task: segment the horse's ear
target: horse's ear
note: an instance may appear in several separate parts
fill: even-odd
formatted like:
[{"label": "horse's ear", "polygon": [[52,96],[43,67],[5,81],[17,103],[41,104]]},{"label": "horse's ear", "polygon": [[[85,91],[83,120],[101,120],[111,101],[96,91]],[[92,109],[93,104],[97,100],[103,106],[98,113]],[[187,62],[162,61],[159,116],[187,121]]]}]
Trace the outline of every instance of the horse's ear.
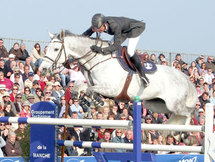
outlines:
[{"label": "horse's ear", "polygon": [[62,29],[60,35],[60,39],[63,40],[65,36],[65,30]]},{"label": "horse's ear", "polygon": [[53,39],[55,35],[49,32],[49,35],[51,39]]}]

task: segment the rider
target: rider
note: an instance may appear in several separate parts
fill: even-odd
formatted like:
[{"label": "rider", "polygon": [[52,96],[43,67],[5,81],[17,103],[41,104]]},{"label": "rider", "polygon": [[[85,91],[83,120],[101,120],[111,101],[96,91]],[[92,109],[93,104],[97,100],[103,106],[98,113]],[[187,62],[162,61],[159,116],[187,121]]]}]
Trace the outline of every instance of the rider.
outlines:
[{"label": "rider", "polygon": [[92,22],[91,20],[92,25],[89,29],[85,31],[82,35],[86,36],[90,36],[95,32],[103,33],[104,32],[114,36],[114,40],[113,44],[108,47],[104,48],[99,47],[95,45],[94,45],[90,47],[93,52],[102,53],[105,55],[109,54],[119,49],[120,45],[128,38],[128,50],[127,48],[128,53],[131,58],[130,59],[135,66],[136,68],[139,72],[141,76],[142,82],[143,80],[144,85],[148,86],[149,82],[148,78],[146,76],[144,71],[143,66],[138,56],[135,52],[136,46],[139,40],[140,36],[140,34],[144,31],[145,27],[145,23],[140,21],[123,17],[106,17],[102,14],[95,14],[92,18]]}]

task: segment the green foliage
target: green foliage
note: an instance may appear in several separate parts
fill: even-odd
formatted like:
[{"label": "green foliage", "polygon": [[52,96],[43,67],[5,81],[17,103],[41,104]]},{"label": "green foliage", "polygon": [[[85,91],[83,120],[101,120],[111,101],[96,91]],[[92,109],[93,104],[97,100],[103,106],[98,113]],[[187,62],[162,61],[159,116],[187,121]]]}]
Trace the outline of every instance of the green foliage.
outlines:
[{"label": "green foliage", "polygon": [[25,129],[24,134],[24,139],[23,137],[21,141],[20,142],[20,143],[22,150],[22,155],[21,155],[24,159],[26,162],[28,158],[29,160],[30,154],[30,125],[28,124]]}]

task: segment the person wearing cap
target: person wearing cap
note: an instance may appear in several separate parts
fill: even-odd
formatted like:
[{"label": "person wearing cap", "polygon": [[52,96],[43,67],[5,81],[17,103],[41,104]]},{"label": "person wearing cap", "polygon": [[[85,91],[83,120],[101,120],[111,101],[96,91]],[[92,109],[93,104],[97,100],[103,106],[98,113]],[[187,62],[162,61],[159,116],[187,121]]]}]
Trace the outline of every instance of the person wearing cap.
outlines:
[{"label": "person wearing cap", "polygon": [[33,81],[34,73],[33,72],[29,72],[28,77],[29,78],[25,80],[24,85],[30,87],[31,89],[33,85]]},{"label": "person wearing cap", "polygon": [[13,101],[12,103],[10,99],[10,95],[7,91],[5,92],[4,93],[2,99],[3,99],[2,103],[1,103],[3,107],[7,104],[11,104],[12,106],[12,110],[14,113],[15,115],[17,113],[16,109],[13,103]]},{"label": "person wearing cap", "polygon": [[31,109],[29,101],[24,101],[23,106],[22,104],[23,108],[23,109],[20,114],[21,117],[31,117],[30,107]]},{"label": "person wearing cap", "polygon": [[15,60],[20,60],[18,59],[22,58],[22,54],[20,50],[19,49],[19,43],[17,42],[15,42],[13,46],[9,51],[9,54],[11,54],[11,53],[15,55]]},{"label": "person wearing cap", "polygon": [[35,102],[34,101],[35,97],[34,94],[29,94],[28,99],[30,106],[32,106]]},{"label": "person wearing cap", "polygon": [[138,56],[135,52],[137,44],[139,40],[140,36],[145,29],[145,23],[137,20],[124,17],[106,17],[102,14],[98,13],[93,16],[92,19],[91,23],[92,23],[90,28],[83,33],[82,35],[87,36],[91,36],[94,32],[101,33],[105,32],[106,33],[114,36],[114,43],[112,44],[108,47],[104,48],[94,45],[90,47],[93,52],[100,53],[106,55],[118,50],[123,42],[127,39],[128,39],[128,45],[127,50],[128,54],[131,58],[130,59],[136,68],[139,72],[140,73],[143,84],[147,86],[149,84],[149,80],[148,79],[145,75],[145,73],[143,69],[143,66]]},{"label": "person wearing cap", "polygon": [[61,90],[61,86],[60,82],[55,82],[53,85],[53,87],[52,96],[55,97],[59,104],[61,101],[61,97],[64,96],[64,92],[65,91]]},{"label": "person wearing cap", "polygon": [[15,55],[11,53],[10,55],[9,53],[9,58],[5,63],[5,65],[8,70],[11,69],[10,66],[11,62],[14,61],[15,61]]}]

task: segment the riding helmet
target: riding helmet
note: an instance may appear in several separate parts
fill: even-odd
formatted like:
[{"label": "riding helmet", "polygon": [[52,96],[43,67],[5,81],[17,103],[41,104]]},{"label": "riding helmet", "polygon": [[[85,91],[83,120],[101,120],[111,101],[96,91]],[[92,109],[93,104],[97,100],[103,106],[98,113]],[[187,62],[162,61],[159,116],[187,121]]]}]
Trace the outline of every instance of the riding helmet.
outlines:
[{"label": "riding helmet", "polygon": [[106,22],[106,19],[104,15],[99,13],[100,14],[95,14],[92,18],[92,27],[98,29]]}]

